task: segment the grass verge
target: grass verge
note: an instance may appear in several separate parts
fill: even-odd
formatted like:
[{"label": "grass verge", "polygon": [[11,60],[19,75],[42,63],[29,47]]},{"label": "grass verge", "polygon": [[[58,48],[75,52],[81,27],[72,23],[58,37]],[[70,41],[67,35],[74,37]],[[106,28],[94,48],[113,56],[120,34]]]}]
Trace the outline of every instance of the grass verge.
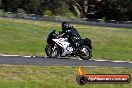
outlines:
[{"label": "grass verge", "polygon": [[[0,18],[0,53],[9,54],[29,55],[44,55],[44,49],[46,45],[46,39],[48,34],[51,30],[56,29],[58,32],[61,28],[61,24],[52,22],[38,21],[25,20],[4,18]],[[117,60],[121,60],[132,61],[132,31],[131,29],[123,28],[116,28],[104,27],[77,25],[72,25],[76,27],[82,37],[83,38],[87,37],[90,38],[93,42],[93,58],[100,59]]]},{"label": "grass verge", "polygon": [[[128,84],[89,84],[82,86],[81,86],[76,83],[76,78],[78,67],[52,67],[34,66],[18,66],[4,65],[0,65],[0,87],[3,88],[83,88],[81,87],[86,88],[130,88],[131,85],[132,87],[132,83]],[[85,67],[86,70],[88,74],[128,74],[132,75],[132,71],[131,68],[112,68],[90,67]]]}]

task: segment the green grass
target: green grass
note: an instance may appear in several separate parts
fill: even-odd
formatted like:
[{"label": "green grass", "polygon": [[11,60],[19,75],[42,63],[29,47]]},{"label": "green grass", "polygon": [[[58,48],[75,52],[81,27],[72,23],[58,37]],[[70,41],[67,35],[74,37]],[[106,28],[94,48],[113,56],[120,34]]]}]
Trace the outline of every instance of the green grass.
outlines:
[{"label": "green grass", "polygon": [[[0,18],[0,53],[9,54],[31,55],[45,55],[44,49],[46,45],[46,39],[48,34],[51,30],[56,29],[57,31],[61,30],[61,24],[51,22],[39,21],[24,20]],[[80,34],[83,38],[87,37],[91,39],[93,42],[93,58],[98,59],[102,59],[117,60],[121,60],[132,61],[132,31],[131,29],[123,28],[116,28],[104,27],[90,26],[78,25],[74,25],[78,30]]]},{"label": "green grass", "polygon": [[[34,66],[14,66],[4,65],[0,65],[0,88],[83,88],[81,87],[86,88],[130,88],[131,85],[132,87],[132,83],[128,84],[89,84],[82,86],[78,85],[76,82],[76,76],[78,72],[78,67],[52,67]],[[131,74],[132,76],[132,72],[131,68],[111,68],[89,67],[85,67],[85,71],[86,70],[88,74]]]}]

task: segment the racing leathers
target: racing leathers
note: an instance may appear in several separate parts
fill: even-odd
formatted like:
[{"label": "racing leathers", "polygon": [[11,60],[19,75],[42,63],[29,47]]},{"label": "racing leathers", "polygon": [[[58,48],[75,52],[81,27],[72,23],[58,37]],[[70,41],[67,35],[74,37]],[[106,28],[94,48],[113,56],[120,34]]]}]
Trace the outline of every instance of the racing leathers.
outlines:
[{"label": "racing leathers", "polygon": [[78,49],[81,43],[81,38],[77,30],[72,26],[71,26],[66,30],[64,30],[60,33],[63,34],[63,33],[65,34],[61,37],[66,38],[68,38],[69,43],[74,46],[75,49]]}]

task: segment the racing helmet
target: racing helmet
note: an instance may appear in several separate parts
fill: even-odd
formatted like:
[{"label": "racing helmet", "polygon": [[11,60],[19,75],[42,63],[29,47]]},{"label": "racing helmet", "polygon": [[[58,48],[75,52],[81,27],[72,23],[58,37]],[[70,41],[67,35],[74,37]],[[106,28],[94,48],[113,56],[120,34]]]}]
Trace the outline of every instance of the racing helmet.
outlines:
[{"label": "racing helmet", "polygon": [[71,25],[67,22],[62,22],[62,30],[64,31],[68,30],[68,29],[70,26]]}]

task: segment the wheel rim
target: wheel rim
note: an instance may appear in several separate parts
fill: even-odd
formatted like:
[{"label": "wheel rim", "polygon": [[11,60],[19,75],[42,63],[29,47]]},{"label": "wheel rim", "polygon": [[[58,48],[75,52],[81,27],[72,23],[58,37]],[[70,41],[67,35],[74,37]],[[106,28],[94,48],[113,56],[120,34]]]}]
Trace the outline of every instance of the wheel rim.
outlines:
[{"label": "wheel rim", "polygon": [[88,49],[88,47],[84,46],[86,47],[83,47],[81,51],[85,52],[83,53],[85,54],[81,56],[86,56],[86,57],[90,55]]},{"label": "wheel rim", "polygon": [[48,45],[46,48],[46,52],[48,56],[50,55],[52,50],[51,45]]},{"label": "wheel rim", "polygon": [[57,49],[52,49],[51,54],[52,58],[53,57],[57,56]]},{"label": "wheel rim", "polygon": [[50,57],[57,57],[58,55],[58,49],[56,45],[49,45],[47,48],[47,55]]}]

